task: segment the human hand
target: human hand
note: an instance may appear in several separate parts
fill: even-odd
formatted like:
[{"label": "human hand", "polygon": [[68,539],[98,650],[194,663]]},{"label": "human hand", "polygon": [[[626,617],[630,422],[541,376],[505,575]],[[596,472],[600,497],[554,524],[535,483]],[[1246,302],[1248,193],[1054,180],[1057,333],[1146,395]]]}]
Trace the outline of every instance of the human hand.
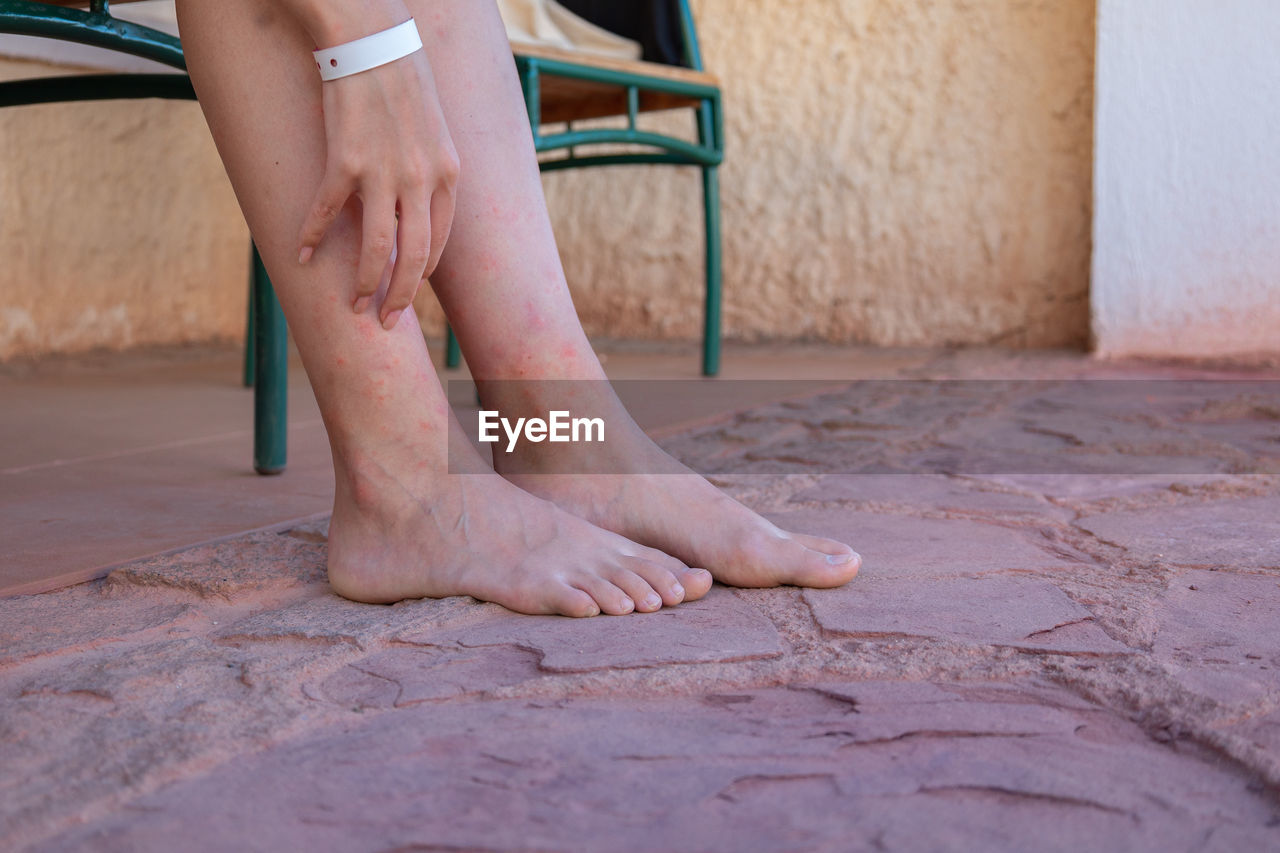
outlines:
[{"label": "human hand", "polygon": [[452,224],[459,160],[446,126],[426,54],[422,50],[371,70],[323,83],[323,108],[327,147],[325,174],[300,234],[299,264],[306,264],[352,195],[359,199],[362,211],[362,236],[352,309],[361,314],[371,305],[388,266],[393,264],[389,285],[378,311],[379,322],[389,331],[412,302],[424,277],[435,270]]}]

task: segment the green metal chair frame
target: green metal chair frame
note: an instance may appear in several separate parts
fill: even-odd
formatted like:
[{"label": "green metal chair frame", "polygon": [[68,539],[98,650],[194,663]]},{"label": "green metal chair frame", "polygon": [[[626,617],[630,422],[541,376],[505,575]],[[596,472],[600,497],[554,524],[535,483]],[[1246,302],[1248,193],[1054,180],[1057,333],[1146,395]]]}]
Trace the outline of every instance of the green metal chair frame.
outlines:
[{"label": "green metal chair frame", "polygon": [[[538,154],[565,151],[568,156],[540,161],[542,170],[646,164],[699,166],[703,180],[706,279],[702,373],[716,376],[720,362],[721,240],[718,167],[723,159],[722,100],[718,86],[593,66],[586,63],[516,53],[515,58]],[[285,469],[287,457],[287,328],[281,308],[255,246],[251,252],[250,295],[244,381],[254,388],[254,469],[261,474],[277,474]],[[33,0],[0,0],[0,32],[76,42],[152,60],[185,72],[186,68],[180,40],[171,35],[111,16],[108,0],[90,0],[87,11]],[[189,77],[171,74],[92,74],[0,82],[0,107],[67,102],[143,98],[195,100]],[[616,86],[625,91],[627,128],[573,129],[544,135],[541,117],[541,88],[544,77],[557,77]],[[697,143],[672,136],[640,130],[637,125],[642,93],[661,93],[695,100]],[[688,0],[679,0],[685,65],[698,72],[703,68],[697,33]],[[623,144],[640,150],[579,155],[582,147]],[[446,363],[453,368],[460,362],[460,350],[450,328],[447,334]]]},{"label": "green metal chair frame", "polygon": [[[249,316],[244,382],[254,387],[254,469],[261,474],[279,474],[286,468],[287,455],[287,327],[275,292],[255,248],[251,252]],[[0,32],[51,38],[81,43],[153,60],[185,72],[186,68],[180,41],[169,34],[112,17],[107,0],[92,0],[88,11],[26,0],[0,0]],[[196,99],[188,76],[171,74],[93,74],[0,82],[0,107],[67,102],[143,98]]]},{"label": "green metal chair frame", "polygon": [[[699,167],[702,174],[705,247],[705,286],[702,373],[707,376],[718,375],[720,360],[722,277],[719,168],[724,156],[722,101],[719,86],[673,79],[658,75],[593,66],[588,58],[581,61],[522,54],[517,47],[515,57],[537,153],[568,152],[566,157],[540,160],[540,168],[546,172],[585,167],[658,164]],[[541,96],[544,77],[555,77],[604,84],[625,90],[627,127],[574,129],[571,122],[564,132],[543,134]],[[673,136],[637,129],[642,93],[658,93],[695,99],[696,143]],[[694,71],[704,70],[695,23],[688,0],[679,0],[684,65]],[[460,351],[451,329],[446,329],[446,366],[455,367],[460,363]],[[578,150],[585,146],[613,145],[628,145],[639,150],[580,155]]]}]

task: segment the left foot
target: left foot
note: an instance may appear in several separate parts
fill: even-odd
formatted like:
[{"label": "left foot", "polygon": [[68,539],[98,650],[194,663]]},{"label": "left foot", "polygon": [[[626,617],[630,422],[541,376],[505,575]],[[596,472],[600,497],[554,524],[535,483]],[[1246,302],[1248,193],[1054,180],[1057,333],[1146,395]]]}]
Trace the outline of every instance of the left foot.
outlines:
[{"label": "left foot", "polygon": [[[584,444],[573,445],[573,471],[587,469],[636,473],[596,474],[556,473],[558,455],[541,443],[530,453],[527,442],[510,454],[496,448],[493,459],[496,470],[513,483],[602,528],[663,551],[690,565],[704,567],[721,583],[741,587],[771,587],[785,584],[821,588],[837,587],[853,579],[861,564],[861,558],[850,546],[830,539],[787,532],[728,496],[659,448],[626,416],[612,418],[608,443],[598,450]],[[596,466],[583,454],[597,454]]]}]

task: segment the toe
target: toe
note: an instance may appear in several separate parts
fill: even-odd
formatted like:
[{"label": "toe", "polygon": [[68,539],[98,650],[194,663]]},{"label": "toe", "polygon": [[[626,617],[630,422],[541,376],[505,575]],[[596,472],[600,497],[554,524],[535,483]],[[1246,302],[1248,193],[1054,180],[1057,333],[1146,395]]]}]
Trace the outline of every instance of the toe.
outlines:
[{"label": "toe", "polygon": [[630,567],[646,578],[668,606],[703,597],[711,586],[712,576],[704,570],[691,568],[679,559],[655,548],[642,547],[634,556]]},{"label": "toe", "polygon": [[705,596],[709,591],[713,582],[713,575],[708,571],[701,568],[689,568],[680,573],[679,580],[685,591],[684,602],[695,601]]},{"label": "toe", "polygon": [[674,606],[687,599],[687,591],[679,577],[689,571],[683,567],[683,563],[678,571],[673,571],[665,560],[661,565],[641,557],[633,557],[628,560],[627,567],[633,572],[643,578],[647,586],[659,596],[661,604],[668,606]]},{"label": "toe", "polygon": [[[577,618],[582,618],[598,616],[601,612],[600,607],[592,596],[580,589],[565,585],[558,588],[547,606],[549,611],[560,615]],[[521,612],[535,612],[531,610],[524,610],[520,608],[511,608]]]},{"label": "toe", "polygon": [[609,615],[625,615],[631,613],[635,608],[635,603],[622,589],[602,577],[595,575],[584,575],[574,581],[574,586],[588,594],[599,607],[600,611]]},{"label": "toe", "polygon": [[839,586],[851,580],[856,574],[860,565],[860,557],[848,547],[829,540],[802,535],[794,535],[776,528],[756,530],[742,537],[736,554],[725,568],[717,570],[717,578],[732,585],[747,587],[766,587],[784,585],[824,588]]},{"label": "toe", "polygon": [[853,579],[861,568],[861,556],[847,545],[829,539],[801,534],[790,534],[788,549],[791,554],[784,565],[786,577],[782,582],[804,586],[826,588],[839,586]]},{"label": "toe", "polygon": [[[636,610],[640,612],[651,612],[661,609],[664,603],[679,603],[666,601],[655,588],[662,588],[661,581],[656,585],[650,578],[650,573],[643,573],[626,568],[619,568],[608,574],[608,580],[624,592],[634,603]],[[673,576],[667,585],[674,581]],[[669,576],[670,572],[662,571]]]}]

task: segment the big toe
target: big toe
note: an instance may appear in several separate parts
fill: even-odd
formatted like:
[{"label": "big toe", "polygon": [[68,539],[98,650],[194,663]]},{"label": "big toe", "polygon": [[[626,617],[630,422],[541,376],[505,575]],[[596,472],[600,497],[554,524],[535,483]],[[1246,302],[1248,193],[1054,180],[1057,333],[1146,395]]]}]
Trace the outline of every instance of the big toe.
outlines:
[{"label": "big toe", "polygon": [[687,568],[677,574],[679,581],[685,590],[684,601],[693,601],[704,597],[709,591],[713,582],[713,576],[709,571],[699,568]]},{"label": "big toe", "polygon": [[743,586],[791,585],[816,588],[838,587],[851,580],[857,573],[861,565],[861,557],[849,546],[828,539],[800,534],[779,533],[758,539],[743,557],[744,568],[751,566],[743,575]]},{"label": "big toe", "polygon": [[791,534],[791,541],[799,546],[803,553],[797,560],[796,570],[801,580],[787,581],[807,586],[824,587],[839,586],[851,580],[857,575],[862,563],[861,555],[846,544],[825,538],[801,534]]}]

